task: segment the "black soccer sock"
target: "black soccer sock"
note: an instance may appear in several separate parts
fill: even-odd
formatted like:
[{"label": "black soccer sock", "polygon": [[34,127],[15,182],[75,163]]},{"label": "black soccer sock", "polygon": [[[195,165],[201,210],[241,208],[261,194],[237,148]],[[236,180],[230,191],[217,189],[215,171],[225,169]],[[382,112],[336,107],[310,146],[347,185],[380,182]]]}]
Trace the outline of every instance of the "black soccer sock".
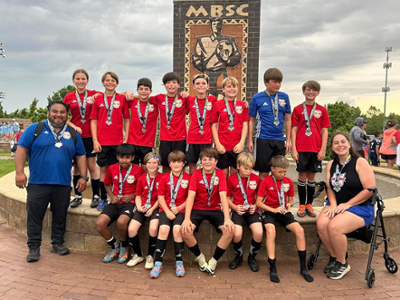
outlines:
[{"label": "black soccer sock", "polygon": [[80,178],[80,175],[73,175],[73,185],[75,196],[82,196],[82,193],[78,191],[77,184]]},{"label": "black soccer sock", "polygon": [[167,240],[163,240],[157,239],[156,244],[156,248],[155,253],[156,251],[156,261],[161,262],[162,262],[164,253],[165,253],[165,249],[167,244]]},{"label": "black soccer sock", "polygon": [[329,261],[330,262],[334,262],[338,259],[335,257],[334,257],[330,256]]},{"label": "black soccer sock", "polygon": [[249,255],[253,256],[255,258],[256,256],[260,250],[261,246],[261,242],[257,242],[253,239],[252,238],[251,243]]},{"label": "black soccer sock", "polygon": [[213,255],[213,258],[217,261],[221,258],[224,253],[225,253],[226,249],[223,249],[217,246]]},{"label": "black soccer sock", "polygon": [[121,247],[124,247],[125,248],[129,246],[129,240],[128,239],[125,241],[121,240]]},{"label": "black soccer sock", "polygon": [[105,187],[104,182],[101,182],[101,180],[99,185],[100,187],[100,196],[101,200],[106,200],[107,198],[107,193]]},{"label": "black soccer sock", "polygon": [[111,239],[107,241],[107,244],[113,249],[119,248],[119,244],[114,236],[113,235]]},{"label": "black soccer sock", "polygon": [[143,256],[140,245],[140,241],[139,236],[137,233],[136,236],[132,237],[129,237],[129,243],[133,250],[135,254],[136,254],[141,257]]},{"label": "black soccer sock", "polygon": [[99,196],[100,182],[100,180],[98,179],[91,179],[91,184],[93,197],[95,195]]},{"label": "black soccer sock", "polygon": [[189,247],[189,249],[197,258],[201,253],[201,252],[199,248],[198,243],[196,243],[193,247]]},{"label": "black soccer sock", "polygon": [[174,246],[176,261],[182,261],[183,259],[184,243],[185,242],[174,242]]},{"label": "black soccer sock", "polygon": [[308,273],[306,266],[306,251],[300,251],[299,249],[298,254],[300,262],[300,272],[302,276],[303,274],[304,279],[308,282],[312,282],[313,281],[313,277]]},{"label": "black soccer sock", "polygon": [[306,201],[306,186],[305,188],[306,182],[304,181],[298,180],[298,193],[300,205],[305,205]]},{"label": "black soccer sock", "polygon": [[233,242],[234,250],[236,256],[241,256],[243,255],[242,244],[242,240],[241,240],[237,243]]},{"label": "black soccer sock", "polygon": [[270,265],[270,281],[277,283],[281,282],[280,281],[280,280],[277,273],[276,262],[276,258],[272,259],[271,260],[268,256],[268,262]]},{"label": "black soccer sock", "polygon": [[313,198],[315,191],[315,182],[308,182],[307,185],[307,204],[312,204],[313,202]]},{"label": "black soccer sock", "polygon": [[157,235],[156,237],[153,237],[149,236],[148,245],[148,255],[153,256],[156,248]]}]

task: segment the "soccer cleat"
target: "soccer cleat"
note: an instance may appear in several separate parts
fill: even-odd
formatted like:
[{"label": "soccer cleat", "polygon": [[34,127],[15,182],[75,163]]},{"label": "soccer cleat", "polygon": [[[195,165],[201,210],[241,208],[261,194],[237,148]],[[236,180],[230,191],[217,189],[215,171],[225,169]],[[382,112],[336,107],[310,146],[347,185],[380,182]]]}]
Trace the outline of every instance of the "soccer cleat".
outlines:
[{"label": "soccer cleat", "polygon": [[259,270],[259,266],[254,256],[250,255],[249,255],[247,260],[251,270],[254,272],[258,272]]},{"label": "soccer cleat", "polygon": [[305,210],[307,214],[311,217],[316,217],[316,215],[313,208],[311,204],[307,204]]},{"label": "soccer cleat", "polygon": [[214,275],[215,273],[215,272],[217,265],[217,260],[216,260],[212,257],[209,261],[206,270],[210,275]]},{"label": "soccer cleat", "polygon": [[53,244],[51,249],[51,253],[55,253],[61,256],[64,255],[66,255],[70,253],[70,250],[62,244]]},{"label": "soccer cleat", "polygon": [[150,277],[153,278],[158,278],[159,276],[162,271],[162,262],[156,261],[151,272],[150,273]]},{"label": "soccer cleat", "polygon": [[204,254],[201,253],[198,257],[195,258],[195,261],[198,262],[199,266],[199,268],[202,272],[206,271],[207,267],[208,267]]},{"label": "soccer cleat", "polygon": [[129,252],[127,247],[120,247],[120,250],[118,259],[118,263],[125,263],[128,259],[128,252]]},{"label": "soccer cleat", "polygon": [[131,267],[135,266],[140,263],[144,260],[143,256],[139,256],[136,254],[134,254],[127,264],[128,267]]},{"label": "soccer cleat", "polygon": [[338,261],[336,261],[334,266],[328,274],[327,273],[328,278],[337,280],[340,279],[346,274],[350,271],[350,266],[347,262],[344,264],[343,264]]},{"label": "soccer cleat", "polygon": [[176,261],[176,276],[179,277],[183,277],[185,274],[185,270],[183,264],[183,262],[181,261]]},{"label": "soccer cleat", "polygon": [[92,208],[96,208],[98,206],[100,199],[98,195],[94,195],[91,202],[90,207]]},{"label": "soccer cleat", "polygon": [[305,209],[305,205],[299,205],[299,210],[298,208],[297,215],[300,217],[305,217],[306,214]]},{"label": "soccer cleat", "polygon": [[336,260],[330,261],[332,260],[330,260],[327,265],[326,265],[324,269],[324,273],[327,274],[332,270],[335,265]]},{"label": "soccer cleat", "polygon": [[71,208],[75,208],[79,206],[81,203],[82,205],[82,196],[75,196],[75,198],[74,199],[70,201],[70,206]]},{"label": "soccer cleat", "polygon": [[151,255],[147,255],[146,258],[145,269],[150,270],[153,268],[154,264],[154,260],[152,256]]},{"label": "soccer cleat", "polygon": [[29,250],[29,252],[26,258],[26,261],[29,262],[35,262],[39,261],[40,257],[40,248],[38,247],[30,247]]},{"label": "soccer cleat", "polygon": [[229,268],[231,269],[235,269],[241,264],[243,260],[243,256],[241,255],[236,255],[231,263],[230,262]]},{"label": "soccer cleat", "polygon": [[116,249],[111,249],[109,253],[103,258],[103,262],[106,263],[112,262],[113,260],[119,256],[120,249],[118,248],[114,248]]},{"label": "soccer cleat", "polygon": [[99,211],[104,209],[107,204],[107,200],[100,200],[98,206],[97,205],[97,210],[99,210]]}]

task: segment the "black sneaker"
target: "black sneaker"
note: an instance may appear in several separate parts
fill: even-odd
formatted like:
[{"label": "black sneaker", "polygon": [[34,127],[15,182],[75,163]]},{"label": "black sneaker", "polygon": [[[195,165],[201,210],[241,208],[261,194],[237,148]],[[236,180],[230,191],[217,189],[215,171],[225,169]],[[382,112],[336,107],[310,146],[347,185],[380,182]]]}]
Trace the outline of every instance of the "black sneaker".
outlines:
[{"label": "black sneaker", "polygon": [[229,266],[231,270],[232,269],[235,269],[241,264],[243,260],[243,256],[241,255],[236,255],[232,262],[231,262]]},{"label": "black sneaker", "polygon": [[51,249],[51,253],[55,253],[61,256],[64,255],[66,255],[70,253],[70,250],[62,244],[53,244]]},{"label": "black sneaker", "polygon": [[40,257],[40,248],[38,247],[31,247],[30,249],[29,247],[29,252],[26,258],[26,261],[29,262],[35,262],[39,261]]},{"label": "black sneaker", "polygon": [[251,255],[249,255],[248,258],[248,263],[250,267],[250,269],[254,272],[258,272],[259,270],[259,266],[255,258]]},{"label": "black sneaker", "polygon": [[75,196],[75,198],[74,199],[70,201],[70,206],[71,208],[75,208],[79,206],[81,203],[82,205],[82,196]]},{"label": "black sneaker", "polygon": [[336,260],[330,260],[324,269],[324,273],[327,274],[332,270],[335,265]]},{"label": "black sneaker", "polygon": [[91,202],[90,207],[92,208],[96,208],[98,206],[99,202],[100,199],[98,195],[94,195]]},{"label": "black sneaker", "polygon": [[338,280],[336,279],[340,279],[346,274],[350,271],[350,266],[347,262],[344,264],[343,264],[338,261],[336,261],[334,266],[328,274],[327,273],[328,278]]}]

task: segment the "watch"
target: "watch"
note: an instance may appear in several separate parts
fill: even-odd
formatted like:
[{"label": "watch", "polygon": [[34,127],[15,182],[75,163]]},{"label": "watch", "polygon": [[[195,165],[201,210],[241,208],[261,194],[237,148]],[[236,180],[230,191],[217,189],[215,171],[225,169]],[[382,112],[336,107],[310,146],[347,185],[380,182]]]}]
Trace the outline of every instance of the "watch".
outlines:
[{"label": "watch", "polygon": [[85,179],[87,183],[89,181],[89,177],[80,176],[81,179]]}]

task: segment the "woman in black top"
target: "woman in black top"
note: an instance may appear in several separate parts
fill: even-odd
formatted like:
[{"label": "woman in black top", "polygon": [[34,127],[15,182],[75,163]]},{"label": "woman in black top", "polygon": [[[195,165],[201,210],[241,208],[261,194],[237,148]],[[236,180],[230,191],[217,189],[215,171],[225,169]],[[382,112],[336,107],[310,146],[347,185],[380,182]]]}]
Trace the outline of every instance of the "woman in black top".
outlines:
[{"label": "woman in black top", "polygon": [[323,209],[317,220],[318,234],[330,254],[330,259],[324,271],[330,279],[341,279],[350,269],[345,257],[347,249],[347,239],[346,234],[364,226],[368,226],[374,220],[374,208],[369,201],[373,193],[367,190],[375,185],[375,179],[374,174],[367,161],[352,153],[350,140],[347,134],[340,132],[335,132],[331,138],[332,159],[327,165],[326,169],[327,195],[329,200],[327,204]]}]

